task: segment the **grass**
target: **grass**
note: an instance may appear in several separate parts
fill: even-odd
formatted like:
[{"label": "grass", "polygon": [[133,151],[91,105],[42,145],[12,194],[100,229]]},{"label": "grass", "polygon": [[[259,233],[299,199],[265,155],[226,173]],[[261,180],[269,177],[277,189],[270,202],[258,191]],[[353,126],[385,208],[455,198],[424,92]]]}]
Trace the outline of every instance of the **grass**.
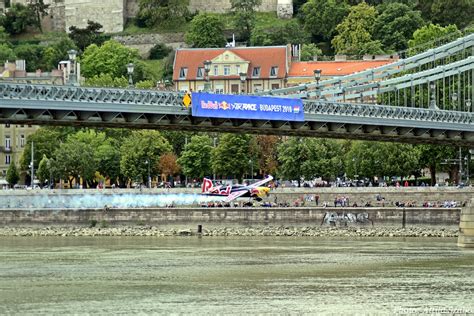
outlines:
[{"label": "grass", "polygon": [[163,76],[165,59],[160,59],[162,60],[145,60],[141,61],[146,65],[145,71],[148,75],[147,77],[153,78],[154,81],[160,80]]},{"label": "grass", "polygon": [[189,22],[183,23],[176,25],[158,26],[151,28],[144,27],[140,27],[136,25],[134,19],[130,19],[126,24],[123,31],[119,33],[113,35],[136,35],[140,34],[163,33],[174,33],[185,32],[189,26]]}]

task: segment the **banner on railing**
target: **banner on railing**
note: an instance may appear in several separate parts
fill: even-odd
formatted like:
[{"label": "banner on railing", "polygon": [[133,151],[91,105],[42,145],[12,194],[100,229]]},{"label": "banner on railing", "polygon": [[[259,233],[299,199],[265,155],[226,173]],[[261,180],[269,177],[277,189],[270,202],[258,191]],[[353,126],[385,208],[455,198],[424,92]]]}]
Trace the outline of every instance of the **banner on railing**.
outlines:
[{"label": "banner on railing", "polygon": [[297,99],[270,97],[235,95],[228,95],[204,93],[198,93],[192,92],[192,115],[199,117],[226,118],[249,119],[269,120],[292,121],[304,121],[303,103],[301,99]]}]

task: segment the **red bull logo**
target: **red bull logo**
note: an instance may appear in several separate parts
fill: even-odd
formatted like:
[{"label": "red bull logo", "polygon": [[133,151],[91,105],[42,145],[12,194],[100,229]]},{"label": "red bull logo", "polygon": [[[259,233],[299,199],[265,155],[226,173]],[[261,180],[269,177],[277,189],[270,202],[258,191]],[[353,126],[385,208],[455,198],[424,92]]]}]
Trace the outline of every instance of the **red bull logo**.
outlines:
[{"label": "red bull logo", "polygon": [[220,103],[219,108],[225,110],[230,109],[230,104],[225,101],[224,101]]}]

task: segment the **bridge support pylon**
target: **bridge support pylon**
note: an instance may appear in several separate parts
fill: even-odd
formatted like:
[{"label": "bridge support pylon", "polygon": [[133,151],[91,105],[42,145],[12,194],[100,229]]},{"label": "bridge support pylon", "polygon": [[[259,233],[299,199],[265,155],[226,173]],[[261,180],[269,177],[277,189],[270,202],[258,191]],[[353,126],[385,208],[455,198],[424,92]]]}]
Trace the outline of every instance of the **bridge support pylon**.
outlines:
[{"label": "bridge support pylon", "polygon": [[463,208],[461,212],[460,223],[460,228],[458,240],[458,246],[468,248],[474,248],[474,197],[467,206]]}]

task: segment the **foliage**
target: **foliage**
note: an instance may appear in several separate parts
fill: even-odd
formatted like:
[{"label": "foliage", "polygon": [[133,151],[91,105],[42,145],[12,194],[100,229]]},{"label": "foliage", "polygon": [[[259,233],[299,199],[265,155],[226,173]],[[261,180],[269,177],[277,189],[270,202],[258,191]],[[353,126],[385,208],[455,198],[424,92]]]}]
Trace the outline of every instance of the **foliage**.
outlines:
[{"label": "foliage", "polygon": [[296,20],[290,20],[286,22],[286,23],[268,28],[260,26],[256,26],[252,31],[250,39],[251,46],[268,46],[277,45],[298,44],[309,43],[309,36],[306,32],[301,30],[301,26],[299,24]]},{"label": "foliage", "polygon": [[316,44],[312,43],[308,44],[303,44],[301,50],[301,61],[312,61],[314,56],[318,56],[322,55],[322,51]]},{"label": "foliage", "polygon": [[145,182],[148,170],[146,160],[150,165],[152,175],[159,173],[158,165],[159,157],[163,154],[172,151],[172,148],[168,141],[157,131],[141,130],[137,131],[133,131],[130,136],[124,139],[120,150],[121,154],[120,169],[125,176],[132,180]]},{"label": "foliage", "polygon": [[258,165],[262,173],[266,175],[271,174],[275,174],[278,166],[277,145],[281,142],[281,138],[276,136],[264,135],[257,135],[256,138],[256,143],[258,150],[257,154],[258,160]]},{"label": "foliage", "polygon": [[420,153],[420,157],[419,162],[420,169],[424,168],[428,168],[430,172],[431,176],[431,185],[436,185],[436,174],[438,170],[446,169],[446,167],[441,165],[443,160],[457,158],[457,152],[455,148],[450,146],[424,145],[418,145],[417,147]]},{"label": "foliage", "polygon": [[72,49],[78,50],[75,44],[69,37],[63,37],[53,43],[45,48],[42,53],[41,64],[42,69],[50,70],[57,68],[58,63],[62,60],[68,60],[68,51]]},{"label": "foliage", "polygon": [[177,157],[174,153],[168,152],[170,153],[165,153],[160,157],[159,161],[159,165],[158,167],[161,173],[167,177],[168,176],[172,176],[177,174],[180,172],[181,168],[177,162]]},{"label": "foliage", "polygon": [[138,19],[143,22],[146,26],[151,27],[162,25],[178,25],[184,23],[189,15],[188,7],[189,3],[189,0],[139,0],[139,6]]},{"label": "foliage", "polygon": [[9,34],[8,34],[3,26],[0,26],[0,44],[7,43],[8,43],[9,39]]},{"label": "foliage", "polygon": [[83,52],[89,45],[94,44],[99,46],[105,42],[108,38],[99,30],[103,27],[100,23],[89,20],[88,19],[86,28],[79,28],[75,26],[69,26],[69,36],[74,42],[77,47]]},{"label": "foliage", "polygon": [[13,61],[16,59],[16,55],[14,51],[11,47],[10,45],[3,43],[4,44],[0,44],[0,63],[2,63],[2,64],[8,60],[9,61]]},{"label": "foliage", "polygon": [[118,77],[114,77],[113,78],[111,74],[101,74],[99,75],[95,75],[91,78],[87,78],[85,82],[86,87],[87,86],[98,87],[110,87],[123,88],[128,87],[128,79],[123,76]]},{"label": "foliage", "polygon": [[48,9],[50,5],[49,4],[45,4],[43,0],[30,0],[28,6],[33,16],[33,24],[41,31],[39,32],[43,32],[42,28],[41,23],[42,18],[48,15],[48,13],[47,9]]},{"label": "foliage", "polygon": [[149,55],[149,59],[155,60],[162,59],[169,55],[172,51],[172,48],[171,48],[167,46],[163,43],[158,43],[150,49]]},{"label": "foliage", "polygon": [[135,88],[140,89],[151,89],[155,88],[156,85],[154,81],[150,80],[144,80],[140,81],[135,84]]},{"label": "foliage", "polygon": [[301,8],[300,17],[302,20],[304,25],[304,29],[312,35],[314,39],[321,39],[328,40],[332,38],[335,32],[336,26],[340,24],[349,11],[349,6],[343,0],[308,0]]},{"label": "foliage", "polygon": [[415,11],[405,4],[395,2],[383,5],[378,6],[379,14],[375,22],[374,31],[374,37],[379,40],[380,40],[383,45],[385,50],[392,50],[397,51],[406,49],[408,40],[412,37],[414,31],[423,26],[424,22],[420,11]]},{"label": "foliage", "polygon": [[428,24],[415,31],[413,35],[413,39],[408,41],[408,45],[410,49],[410,54],[414,55],[414,54],[418,53],[427,49],[426,44],[430,44],[431,42],[443,37],[449,34],[455,34],[462,35],[455,25],[449,25],[445,27],[442,27],[436,24]]},{"label": "foliage", "polygon": [[9,34],[14,35],[19,34],[25,31],[27,27],[35,23],[35,18],[32,14],[30,8],[22,4],[18,3],[14,3],[0,18],[0,23],[5,29]]},{"label": "foliage", "polygon": [[337,54],[359,55],[370,54],[379,54],[383,52],[381,42],[373,40],[372,35],[377,17],[377,12],[374,7],[370,6],[364,2],[363,2],[358,5],[351,8],[349,14],[336,28],[337,34],[332,41],[332,44]]},{"label": "foliage", "polygon": [[206,176],[210,176],[212,172],[211,165],[212,139],[207,135],[197,135],[192,137],[190,141],[184,148],[181,155],[178,159],[178,163],[182,168],[184,174],[189,177],[194,179],[198,178],[200,179]]},{"label": "foliage", "polygon": [[14,161],[12,161],[8,169],[7,170],[6,177],[6,181],[10,184],[8,185],[13,186],[18,183],[20,177]]},{"label": "foliage", "polygon": [[40,162],[38,168],[36,172],[36,176],[37,176],[41,184],[44,184],[46,180],[49,180],[50,178],[50,171],[48,167],[48,162],[50,166],[51,165],[51,161],[50,163],[49,160],[46,155],[43,155],[43,157]]},{"label": "foliage", "polygon": [[42,60],[44,48],[43,46],[37,45],[26,44],[24,45],[20,45],[15,47],[15,54],[18,59],[22,59],[26,61],[26,72],[33,72],[37,70],[42,68],[45,70],[42,66]]},{"label": "foliage", "polygon": [[234,14],[234,24],[236,29],[240,30],[240,34],[241,38],[245,40],[249,39],[253,28],[255,24],[255,8],[262,4],[262,0],[230,0],[231,6],[231,10]]},{"label": "foliage", "polygon": [[223,34],[224,25],[221,19],[215,15],[204,13],[200,13],[199,15],[195,16],[191,22],[190,27],[188,31],[185,35],[185,39],[186,43],[192,46],[197,48],[216,47],[224,47],[226,43],[226,39]]},{"label": "foliage", "polygon": [[129,48],[113,40],[111,40],[106,42],[100,47],[95,44],[88,46],[84,52],[81,60],[82,74],[87,78],[102,74],[109,74],[113,77],[125,76],[127,73],[126,64],[131,63],[136,64],[134,75],[136,81],[139,72],[137,60],[140,58],[137,50]]},{"label": "foliage", "polygon": [[461,29],[467,26],[472,23],[472,19],[474,15],[474,0],[434,0],[431,9],[432,13],[431,16],[433,23],[439,23],[442,25],[447,25],[454,24]]},{"label": "foliage", "polygon": [[249,160],[250,158],[250,143],[251,137],[247,135],[224,134],[220,139],[218,146],[212,150],[212,156],[211,163],[213,171],[218,175],[223,176],[230,176],[241,179],[244,174],[248,174],[250,170]]}]

